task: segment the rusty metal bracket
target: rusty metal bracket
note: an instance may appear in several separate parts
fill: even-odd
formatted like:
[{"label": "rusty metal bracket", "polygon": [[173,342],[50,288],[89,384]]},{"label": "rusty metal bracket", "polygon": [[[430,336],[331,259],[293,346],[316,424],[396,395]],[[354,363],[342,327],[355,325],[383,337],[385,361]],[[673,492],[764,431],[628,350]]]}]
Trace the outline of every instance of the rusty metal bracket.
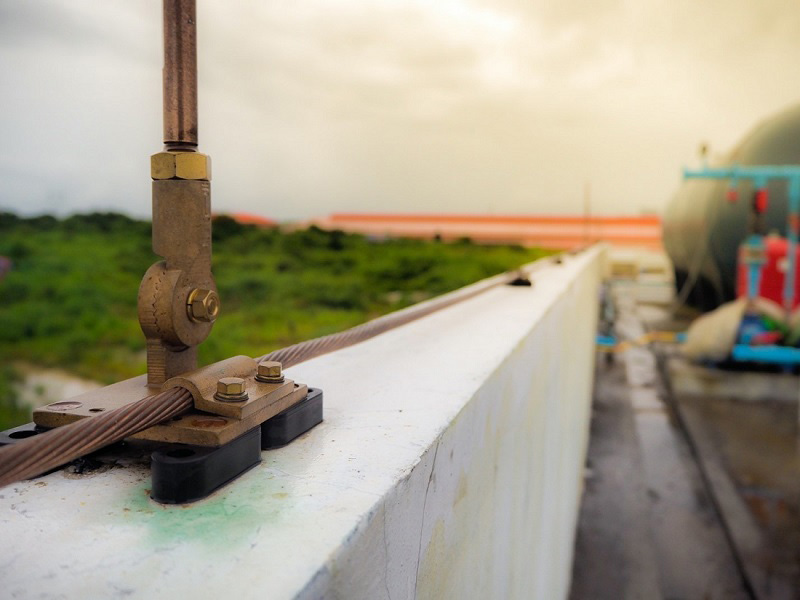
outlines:
[{"label": "rusty metal bracket", "polygon": [[206,339],[219,313],[220,304],[211,270],[211,210],[209,181],[171,179],[153,181],[153,250],[166,260],[155,264],[145,273],[138,293],[138,309],[140,325],[147,340],[148,384],[154,386],[163,384],[165,380],[196,368],[196,346]]}]

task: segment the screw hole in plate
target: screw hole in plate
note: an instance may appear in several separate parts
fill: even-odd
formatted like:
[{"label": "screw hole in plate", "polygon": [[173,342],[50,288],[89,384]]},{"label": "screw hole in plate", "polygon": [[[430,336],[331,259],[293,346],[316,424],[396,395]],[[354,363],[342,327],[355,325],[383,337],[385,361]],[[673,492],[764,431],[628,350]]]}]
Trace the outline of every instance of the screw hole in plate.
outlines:
[{"label": "screw hole in plate", "polygon": [[15,439],[22,439],[26,438],[31,437],[38,434],[39,432],[32,430],[21,430],[23,431],[18,431],[8,434],[10,438]]},{"label": "screw hole in plate", "polygon": [[106,409],[103,408],[93,408],[88,410],[92,413],[97,413],[102,412]]},{"label": "screw hole in plate", "polygon": [[61,401],[46,406],[45,408],[55,411],[64,411],[76,409],[82,406],[82,402],[70,401]]}]

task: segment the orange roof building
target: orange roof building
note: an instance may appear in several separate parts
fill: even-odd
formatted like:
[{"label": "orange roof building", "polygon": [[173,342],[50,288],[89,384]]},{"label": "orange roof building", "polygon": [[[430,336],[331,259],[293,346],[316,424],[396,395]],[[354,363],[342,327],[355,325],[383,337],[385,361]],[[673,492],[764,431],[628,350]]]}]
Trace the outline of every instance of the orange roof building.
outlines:
[{"label": "orange roof building", "polygon": [[265,228],[275,228],[279,226],[278,221],[261,216],[248,213],[229,213],[228,216],[232,218],[240,224],[245,225],[253,225]]},{"label": "orange roof building", "polygon": [[394,214],[336,213],[311,222],[324,229],[336,229],[373,236],[427,238],[441,237],[444,241],[467,237],[478,243],[498,243],[545,247],[556,249],[572,249],[598,241],[606,241],[616,246],[636,247],[661,250],[662,246],[661,239],[661,218],[655,215],[639,216],[555,216],[430,214]]}]

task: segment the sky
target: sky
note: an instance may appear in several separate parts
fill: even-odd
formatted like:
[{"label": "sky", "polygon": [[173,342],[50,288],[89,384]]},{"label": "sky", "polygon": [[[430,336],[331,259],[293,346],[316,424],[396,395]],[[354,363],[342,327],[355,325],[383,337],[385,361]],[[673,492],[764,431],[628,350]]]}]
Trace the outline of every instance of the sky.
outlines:
[{"label": "sky", "polygon": [[[310,218],[336,212],[390,212],[519,214],[582,214],[588,196],[592,213],[609,215],[660,212],[679,184],[681,167],[697,163],[700,142],[708,142],[712,155],[725,152],[761,119],[800,101],[800,6],[793,0],[349,0],[198,0],[200,150],[213,157],[212,203],[214,212],[250,212],[282,220]],[[149,156],[161,149],[161,2],[155,0],[0,0],[0,209],[29,214],[116,210],[144,218],[150,214]]]}]

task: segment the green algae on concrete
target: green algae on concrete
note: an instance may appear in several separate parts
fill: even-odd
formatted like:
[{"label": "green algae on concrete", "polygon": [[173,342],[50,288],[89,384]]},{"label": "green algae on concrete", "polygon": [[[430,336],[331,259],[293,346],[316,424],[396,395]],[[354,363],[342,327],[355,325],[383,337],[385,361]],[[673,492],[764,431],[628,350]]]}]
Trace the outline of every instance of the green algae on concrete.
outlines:
[{"label": "green algae on concrete", "polygon": [[211,550],[248,544],[262,527],[270,527],[284,518],[286,497],[285,482],[280,482],[262,470],[254,470],[245,474],[231,485],[218,490],[206,499],[189,504],[168,505],[155,502],[150,497],[151,484],[149,480],[135,488],[132,494],[125,499],[122,513],[124,525],[142,528],[146,537],[154,546],[183,542],[202,545]]}]

